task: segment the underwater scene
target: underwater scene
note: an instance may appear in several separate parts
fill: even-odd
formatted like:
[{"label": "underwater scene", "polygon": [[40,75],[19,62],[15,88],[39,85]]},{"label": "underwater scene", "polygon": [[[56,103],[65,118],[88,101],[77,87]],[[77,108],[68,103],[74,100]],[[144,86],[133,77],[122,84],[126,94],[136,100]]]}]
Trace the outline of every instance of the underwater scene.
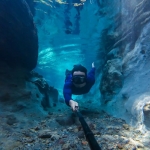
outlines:
[{"label": "underwater scene", "polygon": [[150,0],[0,0],[0,150],[150,150]]}]

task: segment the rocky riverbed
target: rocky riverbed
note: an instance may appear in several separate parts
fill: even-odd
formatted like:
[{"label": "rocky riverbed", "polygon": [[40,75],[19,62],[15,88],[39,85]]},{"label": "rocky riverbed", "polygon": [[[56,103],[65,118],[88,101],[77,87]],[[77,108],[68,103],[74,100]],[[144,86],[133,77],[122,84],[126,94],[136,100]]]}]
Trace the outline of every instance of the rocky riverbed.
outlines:
[{"label": "rocky riverbed", "polygon": [[[90,150],[88,143],[85,137],[80,123],[76,115],[64,103],[60,103],[56,106],[47,111],[47,116],[38,116],[37,112],[27,113],[27,112],[20,116],[16,113],[4,112],[0,114],[0,118],[1,122],[0,127],[0,150],[81,150],[85,149],[86,150]],[[97,141],[102,149],[103,150],[149,150],[150,141],[150,137],[148,131],[147,133],[143,133],[139,130],[128,125],[124,120],[116,118],[110,116],[104,112],[97,109],[94,109],[83,107],[79,109],[86,121],[93,132]]]}]

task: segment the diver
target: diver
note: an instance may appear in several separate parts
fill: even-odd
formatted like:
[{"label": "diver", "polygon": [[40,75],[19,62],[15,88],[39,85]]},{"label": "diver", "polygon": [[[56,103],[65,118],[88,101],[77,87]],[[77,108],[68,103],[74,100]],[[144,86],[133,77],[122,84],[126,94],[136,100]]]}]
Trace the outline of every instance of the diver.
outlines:
[{"label": "diver", "polygon": [[74,65],[72,71],[66,70],[66,77],[64,86],[63,90],[63,94],[65,99],[66,104],[71,107],[73,111],[77,111],[75,110],[79,108],[78,105],[78,103],[72,99],[72,94],[77,95],[81,95],[89,92],[92,86],[94,85],[95,81],[95,66],[93,61],[92,66],[92,68],[88,74],[87,75],[87,70],[84,66],[80,65]]}]

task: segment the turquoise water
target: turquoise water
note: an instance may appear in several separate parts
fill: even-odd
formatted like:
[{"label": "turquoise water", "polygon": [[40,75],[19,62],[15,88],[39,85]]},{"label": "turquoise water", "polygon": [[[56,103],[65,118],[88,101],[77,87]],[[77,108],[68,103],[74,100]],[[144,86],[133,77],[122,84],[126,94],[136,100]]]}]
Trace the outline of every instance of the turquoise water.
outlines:
[{"label": "turquoise water", "polygon": [[[66,69],[72,69],[74,64],[81,64],[85,66],[90,71],[92,62],[95,62],[97,68],[103,65],[103,61],[105,58],[105,50],[104,45],[102,40],[101,42],[101,36],[104,30],[110,26],[114,22],[113,18],[116,13],[121,10],[119,8],[115,9],[115,5],[119,5],[118,2],[112,3],[114,2],[104,2],[94,0],[90,1],[79,1],[75,3],[75,1],[70,1],[67,3],[64,1],[59,1],[51,2],[47,0],[43,1],[38,1],[36,4],[36,14],[34,18],[38,30],[39,44],[39,53],[38,64],[36,70],[40,73],[44,75],[49,84],[55,87],[59,90],[61,95],[65,77],[64,74]],[[101,13],[107,12],[107,17],[104,13],[104,17]],[[106,8],[107,4],[112,7]],[[110,34],[112,34],[110,29]]]},{"label": "turquoise water", "polygon": [[[39,39],[39,54],[38,65],[36,70],[43,74],[49,84],[57,88],[61,94],[63,86],[65,75],[65,69],[72,69],[74,64],[81,64],[85,66],[90,71],[92,62],[96,62],[97,58],[97,54],[99,51],[100,46],[99,45],[100,41],[98,32],[102,32],[99,28],[99,21],[99,17],[95,15],[95,11],[99,8],[93,1],[92,4],[88,2],[81,6],[78,6],[79,10],[77,12],[77,7],[72,6],[74,5],[56,3],[55,6],[51,7],[43,2],[44,3],[37,3],[36,8],[36,15],[34,18],[37,26]],[[66,30],[71,30],[71,33],[66,33]],[[67,21],[69,20],[70,24]],[[47,2],[49,1],[44,1]],[[78,19],[77,17],[78,14]]]}]

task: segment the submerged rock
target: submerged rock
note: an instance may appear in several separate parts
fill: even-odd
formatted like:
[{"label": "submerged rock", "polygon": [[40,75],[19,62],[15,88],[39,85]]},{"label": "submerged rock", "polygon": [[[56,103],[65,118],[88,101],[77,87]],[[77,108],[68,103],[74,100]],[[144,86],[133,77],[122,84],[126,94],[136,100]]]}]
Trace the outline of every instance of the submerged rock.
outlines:
[{"label": "submerged rock", "polygon": [[74,118],[71,116],[67,117],[62,117],[64,118],[61,117],[56,119],[56,120],[60,125],[65,126],[73,125],[75,122],[75,118]]},{"label": "submerged rock", "polygon": [[40,130],[38,137],[41,138],[51,138],[52,137],[52,133],[51,130],[42,130],[41,132]]},{"label": "submerged rock", "polygon": [[103,99],[104,103],[106,103],[111,100],[112,100],[113,96],[118,93],[122,86],[123,79],[122,70],[121,60],[119,59],[111,59],[113,60],[108,60],[106,65],[105,66],[102,77],[102,80],[100,85],[100,89]]},{"label": "submerged rock", "polygon": [[[37,73],[33,71],[32,71],[27,75],[26,80],[28,81],[35,84],[38,88],[39,90],[44,96],[42,100],[41,105],[42,105],[44,109],[46,109],[50,107],[54,106],[55,108],[57,101],[58,103],[58,94],[59,96],[58,90],[51,86],[49,86],[49,85],[43,76],[42,76]],[[39,97],[38,94],[37,97]],[[53,105],[52,104],[53,101]]]},{"label": "submerged rock", "polygon": [[[32,14],[29,6],[25,0],[8,0],[6,1],[2,0],[0,3],[0,45],[1,49],[0,54],[0,60],[5,62],[11,66],[22,66],[27,69],[31,70],[35,67],[37,63],[38,53],[38,42],[37,31],[35,25],[33,21],[33,16]],[[30,2],[29,0],[27,1]]]}]

